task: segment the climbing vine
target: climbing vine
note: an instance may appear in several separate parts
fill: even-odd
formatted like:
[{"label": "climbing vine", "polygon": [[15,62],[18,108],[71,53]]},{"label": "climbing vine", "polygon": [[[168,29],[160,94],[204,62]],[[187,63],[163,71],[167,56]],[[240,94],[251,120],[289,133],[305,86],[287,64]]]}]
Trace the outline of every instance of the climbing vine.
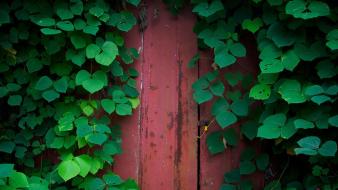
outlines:
[{"label": "climbing vine", "polygon": [[111,172],[109,168],[114,162],[113,156],[121,152],[120,128],[116,119],[112,119],[111,115],[124,116],[131,115],[133,110],[138,106],[139,102],[135,79],[139,74],[132,66],[133,62],[139,55],[136,49],[126,47],[123,34],[131,29],[138,22],[128,8],[139,4],[139,0],[110,1],[100,0],[58,0],[54,1],[18,0],[0,2],[0,106],[0,189],[21,189],[38,190],[53,189],[57,190],[70,189],[139,189],[132,179],[123,180],[117,175]]},{"label": "climbing vine", "polygon": [[[337,100],[338,89],[337,78],[338,68],[336,63],[338,55],[338,3],[333,1],[307,0],[244,0],[240,1],[200,0],[191,0],[192,12],[198,16],[198,20],[194,29],[201,49],[212,51],[212,66],[213,70],[200,77],[192,86],[194,90],[193,98],[199,104],[212,101],[211,114],[222,130],[208,134],[206,141],[210,153],[215,154],[222,152],[229,146],[235,147],[240,140],[247,144],[249,148],[244,149],[241,154],[239,167],[227,172],[224,176],[224,184],[219,188],[223,190],[246,189],[253,189],[253,183],[246,177],[258,171],[265,173],[265,180],[264,189],[285,189],[289,190],[308,189],[324,189],[329,190],[338,188],[338,180],[337,129],[338,125]],[[259,73],[255,80],[246,73],[239,71],[227,72],[227,68],[235,68],[239,58],[247,56],[247,52],[257,52],[257,66]],[[188,65],[193,67],[201,57],[198,53]],[[258,147],[249,147],[252,143],[258,141],[262,146],[259,152],[254,150]],[[185,1],[173,1],[169,5],[178,4],[183,5]],[[254,44],[257,48],[249,50],[246,44]],[[213,124],[207,122],[205,130]],[[235,125],[239,130],[229,127]]]}]

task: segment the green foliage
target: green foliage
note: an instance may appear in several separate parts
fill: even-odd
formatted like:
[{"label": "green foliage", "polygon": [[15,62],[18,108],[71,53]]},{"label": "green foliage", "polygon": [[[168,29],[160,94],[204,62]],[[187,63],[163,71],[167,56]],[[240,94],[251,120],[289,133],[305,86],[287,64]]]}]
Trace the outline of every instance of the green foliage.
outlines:
[{"label": "green foliage", "polygon": [[121,144],[120,129],[115,120],[110,120],[111,115],[131,115],[133,111],[139,105],[138,93],[135,79],[138,75],[137,71],[131,65],[138,56],[138,52],[133,48],[127,48],[124,43],[123,32],[128,32],[136,23],[136,19],[132,13],[126,9],[120,10],[126,2],[133,6],[138,6],[140,0],[130,0],[123,2],[111,2],[103,0],[91,0],[87,1],[77,0],[67,1],[63,0],[51,1],[18,1],[0,2],[0,60],[0,102],[1,106],[0,123],[0,151],[1,155],[0,172],[0,189],[25,189],[36,190],[59,189],[139,189],[136,183],[132,180],[123,180],[117,175],[104,169],[113,165],[113,156],[121,153]]},{"label": "green foliage", "polygon": [[[210,1],[194,0],[192,4],[192,12],[199,16],[194,29],[201,49],[209,49],[213,51],[211,64],[214,70],[200,77],[192,86],[194,91],[193,98],[199,104],[211,102],[212,106],[210,111],[221,130],[208,134],[206,142],[210,153],[214,154],[222,152],[227,148],[227,140],[224,134],[228,129],[239,126],[242,134],[249,144],[254,140],[264,144],[261,155],[257,156],[254,152],[243,154],[239,167],[225,174],[225,183],[219,189],[252,189],[252,182],[244,180],[240,176],[254,173],[256,169],[267,172],[277,168],[277,173],[273,175],[272,179],[267,179],[265,189],[334,189],[337,185],[338,178],[336,174],[337,168],[337,128],[338,124],[337,107],[337,96],[338,92],[337,81],[338,68],[336,64],[338,44],[337,3],[320,0],[309,1],[305,0],[293,0],[289,1],[275,0],[222,1],[214,0]],[[256,44],[259,72],[256,80],[248,80],[245,73],[236,70],[246,71],[245,66],[237,64],[238,58],[256,54],[252,44]],[[194,65],[199,58],[195,55],[189,65]],[[233,138],[239,136],[238,131],[234,130]],[[253,60],[255,55],[248,58]],[[313,172],[307,168],[314,168]]]}]

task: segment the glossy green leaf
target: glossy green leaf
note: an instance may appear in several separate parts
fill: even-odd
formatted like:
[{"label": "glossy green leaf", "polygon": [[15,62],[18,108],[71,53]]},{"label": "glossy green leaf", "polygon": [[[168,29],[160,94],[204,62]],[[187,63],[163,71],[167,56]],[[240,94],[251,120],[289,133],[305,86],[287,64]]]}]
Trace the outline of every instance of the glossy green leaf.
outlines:
[{"label": "glossy green leaf", "polygon": [[115,104],[113,100],[109,99],[103,99],[102,101],[101,99],[101,104],[104,110],[109,114],[113,113],[115,109]]},{"label": "glossy green leaf", "polygon": [[306,101],[306,99],[303,93],[301,88],[301,84],[296,80],[293,80],[287,79],[280,85],[278,93],[281,94],[282,98],[289,103],[302,103]]},{"label": "glossy green leaf", "polygon": [[194,100],[199,104],[201,104],[208,101],[212,99],[212,97],[213,97],[211,92],[208,90],[197,90],[199,91],[195,91],[193,95]]},{"label": "glossy green leaf", "polygon": [[336,155],[337,149],[337,145],[335,141],[329,140],[331,141],[327,141],[322,144],[318,151],[319,154],[323,156],[329,157],[330,156],[332,157]]},{"label": "glossy green leaf", "polygon": [[47,76],[42,76],[37,82],[35,86],[35,89],[38,90],[43,91],[47,89],[53,85],[53,81]]},{"label": "glossy green leaf", "polygon": [[269,85],[263,84],[259,84],[255,85],[255,86],[251,88],[249,96],[255,99],[260,100],[265,100],[269,98],[271,93],[271,89]]},{"label": "glossy green leaf", "polygon": [[313,123],[309,121],[302,119],[296,119],[294,122],[295,128],[300,129],[310,129],[315,127]]},{"label": "glossy green leaf", "polygon": [[337,115],[330,117],[328,120],[329,124],[335,127],[338,127],[338,115]]},{"label": "glossy green leaf", "polygon": [[11,95],[10,97],[9,95],[8,102],[7,100],[8,105],[13,106],[17,106],[21,105],[22,101],[22,96],[20,95]]},{"label": "glossy green leaf", "polygon": [[215,0],[216,1],[212,1],[209,5],[207,2],[203,2],[198,4],[193,8],[192,12],[194,12],[203,17],[208,17],[214,14],[219,11],[223,10],[224,9],[223,5],[221,1]]},{"label": "glossy green leaf", "polygon": [[221,128],[224,128],[229,126],[233,124],[237,121],[237,117],[231,112],[224,110],[225,111],[219,112],[216,116],[216,120],[218,124],[219,124]]},{"label": "glossy green leaf", "polygon": [[66,161],[62,161],[57,168],[58,172],[58,173],[60,176],[64,181],[68,181],[68,180],[73,178],[80,174],[81,169],[78,163],[72,160],[64,160]]},{"label": "glossy green leaf", "polygon": [[14,169],[14,164],[9,164],[1,163],[0,166],[0,178],[3,178],[11,176],[14,172],[13,167]]},{"label": "glossy green leaf", "polygon": [[29,184],[27,178],[25,174],[21,172],[13,172],[11,176],[9,178],[9,182],[10,186],[17,189],[20,188],[25,188],[29,187]]},{"label": "glossy green leaf", "polygon": [[128,104],[116,104],[116,105],[115,109],[117,114],[123,116],[127,115],[131,115],[132,113],[132,107]]}]

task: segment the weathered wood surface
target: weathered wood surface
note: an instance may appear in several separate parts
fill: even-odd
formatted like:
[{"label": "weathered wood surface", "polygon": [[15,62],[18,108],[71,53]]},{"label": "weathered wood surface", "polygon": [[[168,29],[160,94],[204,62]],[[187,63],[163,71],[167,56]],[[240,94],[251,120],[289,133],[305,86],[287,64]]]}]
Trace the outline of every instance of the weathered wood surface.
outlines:
[{"label": "weathered wood surface", "polygon": [[[191,85],[198,78],[198,69],[187,69],[187,64],[190,59],[197,51],[196,37],[192,31],[195,19],[190,10],[183,11],[179,16],[175,17],[170,14],[162,3],[152,3],[146,0],[148,25],[146,29],[142,35],[136,29],[127,36],[128,46],[141,48],[141,56],[137,63],[137,68],[140,72],[138,79],[138,84],[141,91],[141,105],[131,119],[127,119],[122,123],[123,129],[123,154],[116,158],[114,171],[124,177],[131,177],[137,179],[142,189],[147,190],[172,190],[197,189],[197,158],[197,132],[198,112],[197,105],[193,102]],[[159,11],[159,15],[154,15],[154,11]]]}]

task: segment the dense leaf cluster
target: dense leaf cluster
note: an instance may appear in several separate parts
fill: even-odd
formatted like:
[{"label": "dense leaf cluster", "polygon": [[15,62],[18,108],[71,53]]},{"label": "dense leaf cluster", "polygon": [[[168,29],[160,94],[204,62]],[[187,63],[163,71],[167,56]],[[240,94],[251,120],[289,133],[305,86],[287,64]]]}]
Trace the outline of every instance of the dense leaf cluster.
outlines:
[{"label": "dense leaf cluster", "polygon": [[110,2],[103,0],[58,0],[54,1],[18,0],[0,2],[0,155],[0,189],[21,189],[38,190],[53,189],[57,190],[72,189],[139,189],[133,180],[123,180],[117,175],[105,169],[114,163],[113,156],[121,152],[121,145],[120,130],[115,121],[111,119],[110,114],[116,114],[120,116],[131,115],[133,110],[138,106],[139,102],[135,79],[138,75],[137,71],[130,66],[138,55],[137,50],[125,47],[122,32],[128,32],[136,23],[136,18],[126,9],[127,3],[137,7],[139,0],[116,1]]},{"label": "dense leaf cluster", "polygon": [[[213,66],[214,70],[200,77],[192,86],[194,90],[193,98],[199,104],[212,101],[211,113],[222,130],[209,134],[206,142],[210,152],[214,154],[222,152],[229,146],[236,146],[239,135],[249,144],[253,141],[260,141],[263,145],[262,151],[258,153],[251,148],[245,149],[241,157],[239,168],[225,174],[224,183],[220,189],[224,190],[243,189],[252,189],[252,183],[245,176],[259,170],[265,172],[265,189],[285,189],[289,190],[310,189],[338,189],[338,172],[337,135],[338,119],[337,100],[338,88],[337,79],[338,67],[336,63],[338,55],[338,5],[335,1],[313,0],[244,0],[240,1],[202,0],[192,0],[193,11],[199,18],[194,29],[197,35],[200,48],[213,51]],[[259,74],[253,85],[254,79],[240,71],[228,73],[226,69],[236,65],[238,58],[246,56],[248,51],[255,52],[246,48],[244,41],[256,44]],[[198,54],[190,61],[189,66],[193,67],[200,58]],[[240,124],[240,132],[229,127],[236,123]]]}]

